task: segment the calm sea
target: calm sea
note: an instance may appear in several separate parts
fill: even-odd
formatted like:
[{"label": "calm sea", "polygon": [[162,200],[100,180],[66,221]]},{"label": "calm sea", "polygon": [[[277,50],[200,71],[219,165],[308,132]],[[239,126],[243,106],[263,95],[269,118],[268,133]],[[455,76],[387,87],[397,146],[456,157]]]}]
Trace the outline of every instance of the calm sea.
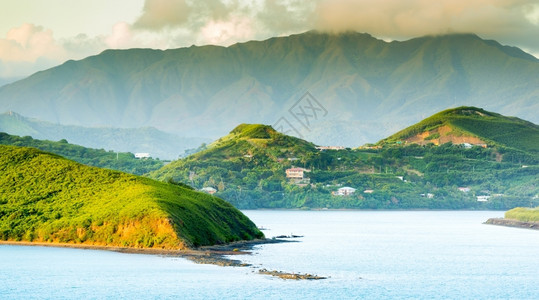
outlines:
[{"label": "calm sea", "polygon": [[[490,217],[501,217],[503,212],[391,211],[244,211],[255,223],[269,229],[264,231],[267,237],[284,234],[304,235],[297,242],[256,246],[251,256],[240,256],[245,262],[252,263],[253,267],[223,267],[195,264],[185,259],[148,255],[126,254],[103,251],[42,247],[0,246],[0,299],[539,299],[539,231],[509,228],[481,224]],[[272,270],[315,274],[331,278],[321,281],[288,281],[255,273],[262,267]]]}]

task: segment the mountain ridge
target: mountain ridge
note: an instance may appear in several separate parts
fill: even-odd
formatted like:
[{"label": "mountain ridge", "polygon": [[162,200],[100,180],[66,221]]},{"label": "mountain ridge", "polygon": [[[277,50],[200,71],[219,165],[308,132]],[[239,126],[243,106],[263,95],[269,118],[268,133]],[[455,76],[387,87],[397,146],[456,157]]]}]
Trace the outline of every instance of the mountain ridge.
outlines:
[{"label": "mountain ridge", "polygon": [[[0,105],[29,116],[53,122],[90,126],[103,125],[123,127],[153,126],[161,130],[198,136],[218,137],[224,135],[223,128],[231,128],[240,123],[276,124],[280,117],[287,119],[301,135],[319,144],[340,144],[351,146],[381,139],[397,128],[412,124],[440,110],[461,105],[473,105],[538,122],[537,116],[531,112],[539,110],[539,60],[516,48],[485,40],[471,34],[460,34],[421,37],[404,41],[385,42],[366,34],[351,32],[336,35],[316,32],[307,33],[236,44],[228,47],[205,46],[163,50],[140,49],[109,50],[79,61],[70,61],[60,66],[34,74],[28,78],[0,88]],[[309,126],[297,122],[289,110],[309,91],[328,112],[326,117],[313,120]]]},{"label": "mountain ridge", "polygon": [[497,113],[489,112],[483,109],[474,107],[463,106],[458,108],[448,109],[438,113],[420,122],[402,130],[380,141],[378,144],[394,143],[398,142],[411,143],[416,143],[422,145],[429,143],[433,143],[437,145],[443,144],[449,142],[456,144],[478,144],[486,146],[491,146],[500,145],[534,153],[539,152],[539,125],[514,117],[508,117]]},{"label": "mountain ridge", "polygon": [[173,134],[161,131],[153,127],[133,128],[89,127],[56,124],[26,117],[12,111],[0,113],[0,130],[13,135],[28,136],[38,139],[55,141],[64,139],[72,143],[91,148],[111,150],[119,152],[148,153],[154,158],[167,159],[175,159],[182,154],[183,151],[197,147],[201,144],[209,141],[209,139],[193,137],[183,137]]}]

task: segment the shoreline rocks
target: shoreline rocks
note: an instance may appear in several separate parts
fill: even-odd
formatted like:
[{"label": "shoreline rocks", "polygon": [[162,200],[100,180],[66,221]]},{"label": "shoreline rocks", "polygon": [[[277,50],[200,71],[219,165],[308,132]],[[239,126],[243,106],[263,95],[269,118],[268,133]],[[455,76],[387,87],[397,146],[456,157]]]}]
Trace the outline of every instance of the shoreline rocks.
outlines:
[{"label": "shoreline rocks", "polygon": [[496,225],[501,226],[520,228],[528,229],[539,230],[539,222],[525,222],[517,220],[501,218],[489,218],[484,224]]},{"label": "shoreline rocks", "polygon": [[281,278],[281,279],[290,280],[320,280],[327,279],[327,277],[320,276],[316,275],[308,274],[294,273],[290,273],[279,271],[274,270],[270,271],[266,269],[260,269],[258,272],[259,274],[268,275]]}]

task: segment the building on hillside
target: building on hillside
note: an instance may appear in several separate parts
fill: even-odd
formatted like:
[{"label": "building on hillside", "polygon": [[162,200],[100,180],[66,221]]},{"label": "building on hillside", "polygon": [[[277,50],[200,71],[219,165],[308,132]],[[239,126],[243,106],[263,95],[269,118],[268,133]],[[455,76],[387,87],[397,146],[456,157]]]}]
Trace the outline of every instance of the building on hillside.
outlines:
[{"label": "building on hillside", "polygon": [[492,196],[487,195],[483,195],[481,196],[477,196],[477,201],[480,202],[487,202],[490,198]]},{"label": "building on hillside", "polygon": [[148,158],[152,157],[150,155],[150,153],[136,153],[134,154],[135,158],[139,159]]},{"label": "building on hillside", "polygon": [[330,150],[335,150],[340,151],[338,150],[343,150],[346,148],[343,146],[318,146],[315,148],[321,151]]},{"label": "building on hillside", "polygon": [[371,189],[367,189],[363,191],[363,193],[367,194],[371,194],[375,191]]},{"label": "building on hillside", "polygon": [[332,195],[339,196],[348,196],[354,194],[356,191],[356,189],[351,187],[343,187],[341,188],[340,188],[336,191],[332,192]]},{"label": "building on hillside", "polygon": [[458,187],[458,190],[462,192],[466,193],[470,192],[470,188],[468,187]]},{"label": "building on hillside", "polygon": [[305,177],[305,173],[310,171],[309,169],[299,168],[294,167],[292,168],[286,169],[286,176],[290,181],[290,183],[295,184],[299,186],[305,186],[309,184],[310,184],[310,178]]},{"label": "building on hillside", "polygon": [[212,195],[216,193],[218,191],[215,188],[211,187],[205,187],[200,190],[202,191]]},{"label": "building on hillside", "polygon": [[287,178],[296,179],[303,179],[305,178],[304,175],[305,172],[310,172],[310,170],[309,169],[299,168],[288,168],[290,169],[286,169],[286,176]]}]

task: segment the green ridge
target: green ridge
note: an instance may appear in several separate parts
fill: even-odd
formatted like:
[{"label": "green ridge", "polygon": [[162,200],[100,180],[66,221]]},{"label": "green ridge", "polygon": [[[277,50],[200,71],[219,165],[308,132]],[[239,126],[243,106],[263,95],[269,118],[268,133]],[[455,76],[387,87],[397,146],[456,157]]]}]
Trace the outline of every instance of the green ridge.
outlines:
[{"label": "green ridge", "polygon": [[[516,118],[506,117],[474,107],[461,107],[439,113],[377,144],[353,149],[327,150],[321,151],[307,141],[284,135],[265,125],[249,124],[239,125],[227,135],[212,143],[204,150],[181,160],[175,161],[148,175],[153,178],[165,181],[170,179],[188,184],[198,189],[211,187],[217,190],[216,194],[239,208],[368,208],[399,209],[422,208],[445,209],[506,209],[539,202],[534,196],[538,193],[537,178],[539,171],[539,160],[537,140],[538,126]],[[446,143],[436,146],[430,143],[447,135],[434,130],[447,124],[458,138],[474,137],[481,146],[474,146]],[[430,130],[434,132],[424,136],[427,143],[423,145],[401,142],[406,138]],[[303,180],[286,178],[286,170],[292,167],[305,167]],[[354,187],[357,191],[352,195],[344,197],[332,195],[342,186]],[[490,196],[487,202],[478,201],[477,196]],[[463,193],[459,188],[468,188]]]},{"label": "green ridge", "polygon": [[230,242],[236,240],[258,238],[264,236],[247,217],[226,202],[216,197],[209,196],[178,185],[154,181],[150,179],[114,171],[87,166],[35,149],[0,145],[0,239],[18,241],[58,242],[65,243],[151,248],[179,249]]},{"label": "green ridge", "polygon": [[[477,137],[485,141],[492,146],[502,146],[535,153],[539,152],[539,126],[527,121],[522,120],[514,117],[507,117],[499,114],[486,111],[480,108],[465,106],[446,110],[436,114],[389,137],[379,142],[379,144],[390,144],[405,140],[409,138],[440,127],[446,125],[452,129],[452,134],[459,136],[464,136]],[[432,139],[432,135],[424,139],[427,140]]]},{"label": "green ridge", "polygon": [[47,122],[25,117],[11,111],[0,114],[0,132],[5,132],[12,135],[25,136],[30,136],[36,139],[55,141],[65,139],[71,143],[90,148],[113,150],[120,152],[137,152],[150,153],[153,158],[168,159],[175,159],[187,149],[195,148],[201,144],[211,140],[203,138],[188,138],[161,131],[153,127],[135,128],[87,127],[67,125]]},{"label": "green ridge", "polygon": [[34,139],[28,136],[24,137],[15,136],[0,132],[0,145],[10,145],[24,147],[30,147],[57,154],[71,160],[91,166],[116,170],[137,175],[142,175],[161,168],[164,164],[160,160],[156,160],[151,158],[147,159],[136,159],[132,153],[118,153],[110,151],[100,150],[88,148],[77,145],[69,144],[65,139],[57,142],[51,141]]},{"label": "green ridge", "polygon": [[533,208],[529,208],[517,207],[506,212],[505,214],[505,218],[517,220],[525,222],[539,222],[539,207]]}]

